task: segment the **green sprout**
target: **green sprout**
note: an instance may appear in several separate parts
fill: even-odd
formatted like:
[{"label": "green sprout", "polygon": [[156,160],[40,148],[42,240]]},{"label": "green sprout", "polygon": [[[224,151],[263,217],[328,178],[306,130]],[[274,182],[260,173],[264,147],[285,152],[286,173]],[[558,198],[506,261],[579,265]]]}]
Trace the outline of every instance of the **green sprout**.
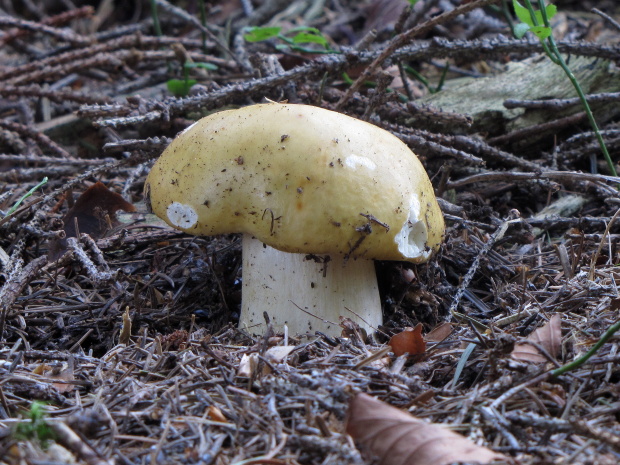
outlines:
[{"label": "green sprout", "polygon": [[152,17],[153,25],[155,33],[157,37],[161,37],[163,35],[162,32],[158,14],[158,12],[156,0],[150,0],[151,15]]},{"label": "green sprout", "polygon": [[430,83],[427,78],[426,78],[414,68],[408,65],[404,65],[404,70],[411,75],[426,87],[430,94],[438,93],[442,88],[445,82],[446,77],[449,69],[449,64],[446,64],[442,71],[439,81],[436,87],[432,87]]},{"label": "green sprout", "polygon": [[192,86],[196,85],[197,80],[189,78],[189,70],[195,68],[199,68],[212,71],[218,69],[217,66],[210,63],[198,63],[186,61],[183,66],[183,79],[172,79],[167,81],[167,88],[170,93],[177,97],[183,97],[187,96]]},{"label": "green sprout", "polygon": [[0,214],[5,217],[9,216],[16,211],[18,207],[22,204],[24,200],[33,195],[36,190],[37,190],[48,182],[48,178],[44,177],[42,181],[32,188],[25,194],[4,214],[0,210]]},{"label": "green sprout", "polygon": [[[609,170],[613,176],[618,176],[613,162],[611,158],[582,88],[561,54],[553,37],[550,24],[550,20],[557,13],[557,9],[553,4],[546,5],[544,0],[537,0],[538,10],[534,10],[531,0],[524,0],[525,6],[521,5],[518,0],[513,0],[513,7],[518,18],[522,22],[513,27],[513,32],[517,38],[521,38],[529,31],[536,35],[540,41],[546,54],[552,62],[561,67],[571,82],[577,93],[588,118],[590,124],[595,134],[600,147],[608,166]],[[596,165],[592,163],[593,167]]]},{"label": "green sprout", "polygon": [[35,440],[41,443],[44,448],[49,441],[55,439],[55,435],[53,430],[47,423],[45,419],[46,413],[43,403],[35,401],[31,404],[30,408],[26,413],[26,418],[18,423],[15,428],[14,433],[15,437],[19,440]]},{"label": "green sprout", "polygon": [[576,369],[589,360],[592,356],[596,354],[601,347],[620,329],[620,321],[617,321],[610,327],[607,330],[593,346],[584,354],[578,358],[552,371],[551,373],[553,377],[557,377],[565,373]]},{"label": "green sprout", "polygon": [[[543,41],[552,35],[552,29],[548,24],[550,23],[544,21],[544,15],[549,20],[553,18],[557,12],[557,8],[554,4],[544,5],[544,9],[537,11],[533,10],[530,2],[526,0],[527,8],[521,5],[517,0],[513,0],[513,7],[518,18],[521,22],[514,27],[514,33],[517,38],[522,38],[529,30],[542,41],[543,47],[547,44]],[[551,54],[544,48],[548,55]],[[544,26],[539,25],[544,23]]]},{"label": "green sprout", "polygon": [[[317,28],[301,26],[291,29],[282,34],[282,27],[249,27],[244,30],[244,39],[249,42],[259,42],[273,39],[277,39],[285,43],[276,45],[276,49],[284,51],[288,49],[300,52],[317,54],[338,53],[330,47],[329,41]],[[311,48],[304,45],[315,44],[323,48]]]}]

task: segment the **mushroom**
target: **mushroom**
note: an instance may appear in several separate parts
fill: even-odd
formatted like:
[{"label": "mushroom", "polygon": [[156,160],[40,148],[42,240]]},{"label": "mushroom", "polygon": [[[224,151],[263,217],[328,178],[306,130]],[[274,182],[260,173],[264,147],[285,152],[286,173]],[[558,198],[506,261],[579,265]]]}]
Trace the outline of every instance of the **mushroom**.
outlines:
[{"label": "mushroom", "polygon": [[194,235],[242,234],[242,307],[240,325],[258,334],[265,331],[264,311],[279,330],[285,323],[291,332],[321,331],[333,335],[339,334],[339,316],[348,317],[368,331],[382,324],[382,313],[373,259],[425,262],[440,245],[444,231],[444,222],[429,179],[421,163],[405,144],[388,132],[368,123],[331,111],[307,105],[268,103],[215,113],[200,120],[181,133],[169,146],[155,164],[146,181],[145,196],[153,212],[172,226]]}]

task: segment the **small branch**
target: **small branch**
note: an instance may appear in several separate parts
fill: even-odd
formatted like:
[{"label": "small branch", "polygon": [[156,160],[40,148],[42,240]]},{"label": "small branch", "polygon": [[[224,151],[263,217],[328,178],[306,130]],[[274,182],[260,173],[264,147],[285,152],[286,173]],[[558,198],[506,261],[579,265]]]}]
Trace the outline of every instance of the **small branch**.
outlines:
[{"label": "small branch", "polygon": [[[504,102],[504,107],[508,109],[520,108],[533,109],[564,109],[572,106],[579,105],[581,101],[578,96],[574,98],[541,100],[525,100],[509,99]],[[586,101],[589,103],[603,103],[620,101],[620,92],[611,92],[607,93],[590,94],[586,96]]]},{"label": "small branch", "polygon": [[521,218],[504,221],[499,227],[483,245],[463,279],[454,296],[448,312],[451,316],[456,311],[464,294],[472,280],[480,265],[481,259],[490,252],[495,243],[502,238],[510,225],[522,221]]},{"label": "small branch", "polygon": [[91,446],[85,442],[68,426],[63,422],[51,422],[50,425],[60,443],[69,450],[73,452],[88,465],[113,465],[114,461],[101,458],[100,454]]},{"label": "small branch", "polygon": [[[65,41],[77,46],[85,46],[91,44],[93,40],[91,38],[69,31],[49,26],[45,24],[26,20],[9,17],[10,16],[0,15],[0,26],[12,26],[17,28],[45,34],[49,35],[63,41]],[[4,37],[0,38],[0,43],[5,43],[9,40],[15,38],[15,34],[10,34],[8,38]]]},{"label": "small branch", "polygon": [[21,124],[4,120],[0,120],[0,127],[17,133],[23,136],[28,137],[36,141],[41,147],[43,152],[45,147],[49,148],[50,151],[60,156],[60,157],[72,159],[73,157],[65,150],[44,134],[28,126]]},{"label": "small branch", "polygon": [[594,8],[590,11],[598,15],[605,19],[608,23],[614,27],[619,31],[620,31],[620,24],[608,15],[596,8]]},{"label": "small branch", "polygon": [[505,144],[514,140],[525,140],[529,137],[539,135],[551,131],[556,134],[562,129],[576,124],[587,118],[586,112],[580,112],[566,117],[540,124],[538,124],[513,131],[487,140],[488,143],[493,145],[498,144]]}]

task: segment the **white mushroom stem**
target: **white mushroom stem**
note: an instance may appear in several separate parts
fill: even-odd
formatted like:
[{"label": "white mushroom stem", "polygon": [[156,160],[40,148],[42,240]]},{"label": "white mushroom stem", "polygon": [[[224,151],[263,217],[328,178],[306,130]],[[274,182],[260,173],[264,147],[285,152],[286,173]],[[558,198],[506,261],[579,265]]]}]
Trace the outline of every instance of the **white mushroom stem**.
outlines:
[{"label": "white mushroom stem", "polygon": [[369,335],[382,323],[382,313],[374,263],[370,260],[352,259],[348,260],[334,255],[327,264],[318,263],[302,254],[286,253],[265,245],[250,235],[245,233],[242,244],[243,256],[243,281],[240,326],[255,334],[263,334],[266,328],[263,312],[267,312],[275,330],[280,332],[286,323],[290,334],[303,334],[318,331],[334,336],[340,335],[339,316],[349,318],[366,330]]}]

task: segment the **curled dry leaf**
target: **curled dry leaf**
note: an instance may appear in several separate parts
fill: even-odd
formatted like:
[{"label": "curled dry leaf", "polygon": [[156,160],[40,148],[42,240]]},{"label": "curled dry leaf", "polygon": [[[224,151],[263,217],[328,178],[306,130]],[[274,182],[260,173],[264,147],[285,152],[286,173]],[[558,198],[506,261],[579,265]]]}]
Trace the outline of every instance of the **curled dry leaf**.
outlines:
[{"label": "curled dry leaf", "polygon": [[118,225],[115,214],[119,209],[128,212],[132,212],[136,211],[135,207],[124,199],[121,195],[111,191],[101,182],[97,182],[80,195],[73,206],[67,213],[63,219],[64,227],[67,237],[77,237],[77,232],[75,226],[77,222],[80,233],[86,233],[90,235],[94,238],[101,238],[109,228]]},{"label": "curled dry leaf", "polygon": [[217,406],[213,405],[209,406],[206,413],[207,413],[207,418],[214,421],[223,422],[227,422],[226,418],[222,412]]},{"label": "curled dry leaf", "polygon": [[[533,342],[542,347],[555,359],[558,355],[561,345],[561,318],[559,314],[554,314],[545,325],[537,329],[528,336],[526,340]],[[536,363],[543,363],[549,360],[533,345],[526,342],[518,342],[515,346],[511,354],[512,358],[517,360],[528,361]]]},{"label": "curled dry leaf", "polygon": [[[88,234],[94,239],[102,238],[111,228],[117,227],[119,223],[116,216],[117,211],[135,212],[136,208],[130,203],[123,199],[121,195],[111,191],[102,182],[97,182],[81,194],[63,218],[64,230],[67,237],[77,237],[79,232]],[[65,238],[52,240],[49,245],[49,260],[56,260],[67,251],[67,242]]]},{"label": "curled dry leaf", "polygon": [[127,306],[125,311],[122,317],[122,325],[119,337],[119,344],[123,344],[127,345],[130,341],[131,334],[132,322],[129,312],[129,306]]},{"label": "curled dry leaf", "polygon": [[422,335],[422,324],[420,323],[414,328],[407,328],[403,331],[391,337],[389,344],[391,346],[394,353],[397,357],[405,354],[414,355],[423,354],[426,350],[426,344]]},{"label": "curled dry leaf", "polygon": [[380,465],[445,465],[455,462],[469,462],[487,464],[495,460],[509,460],[508,458],[487,448],[478,446],[464,437],[444,427],[427,423],[366,394],[359,394],[351,401],[347,415],[346,430],[352,437],[378,457]]},{"label": "curled dry leaf", "polygon": [[251,378],[257,367],[259,358],[257,353],[249,354],[243,354],[242,358],[241,358],[237,372],[237,376],[245,378]]}]

